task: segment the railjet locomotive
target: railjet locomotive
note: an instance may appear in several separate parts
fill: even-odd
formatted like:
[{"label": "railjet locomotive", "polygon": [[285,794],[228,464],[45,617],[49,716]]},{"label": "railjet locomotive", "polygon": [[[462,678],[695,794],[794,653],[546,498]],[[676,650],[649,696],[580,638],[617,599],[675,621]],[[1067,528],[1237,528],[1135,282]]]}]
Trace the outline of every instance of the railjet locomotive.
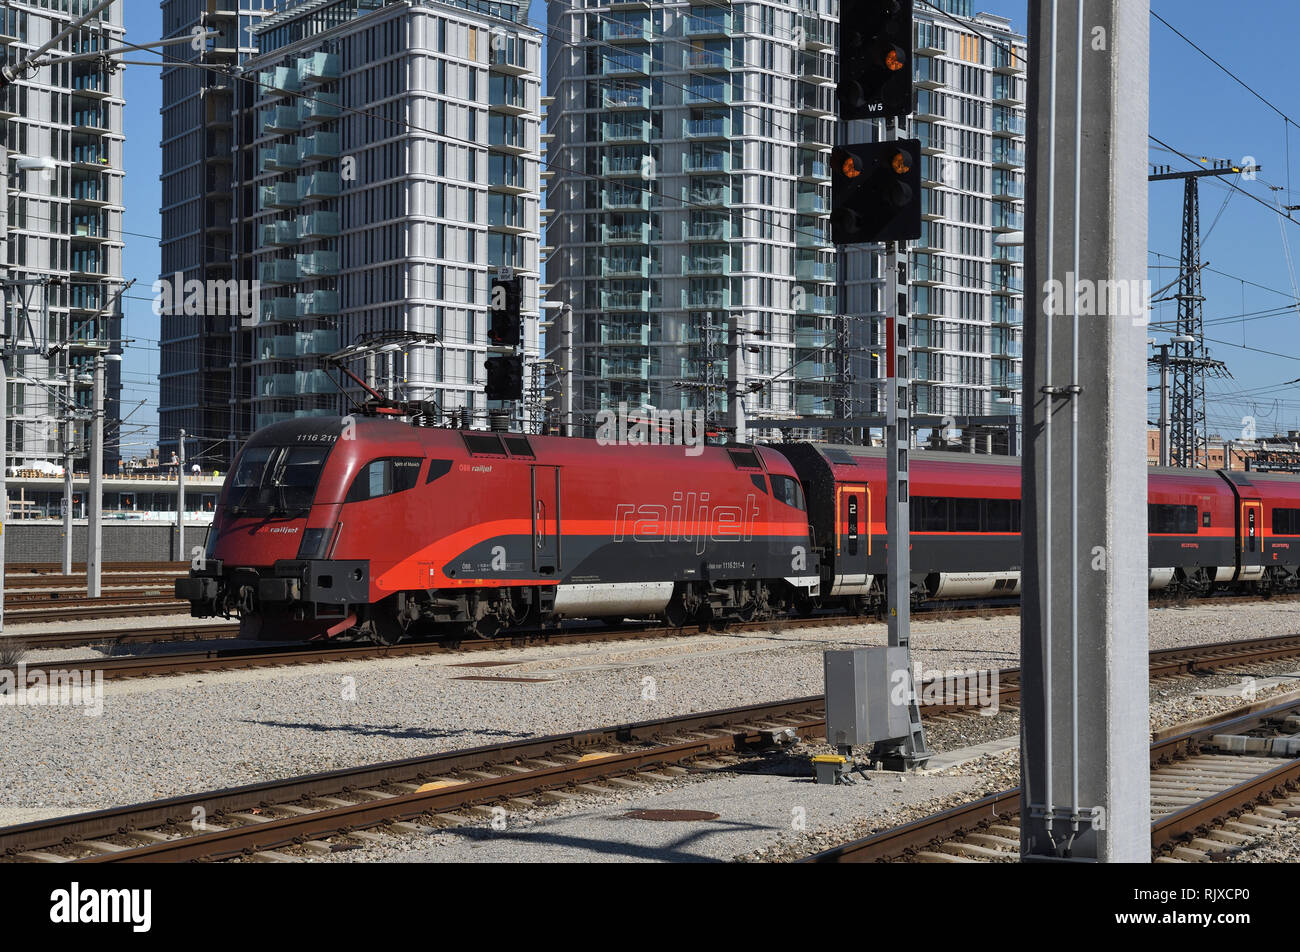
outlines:
[{"label": "railjet locomotive", "polygon": [[[282,639],[365,637],[390,644],[408,635],[481,636],[573,618],[659,617],[673,625],[811,612],[822,605],[868,614],[883,604],[886,546],[884,457],[879,449],[809,444],[707,446],[690,456],[679,446],[606,446],[584,439],[422,427],[376,417],[343,420],[316,417],[278,423],[257,432],[243,449],[224,488],[203,554],[175,588],[197,617],[239,616],[242,636]],[[1251,473],[1152,470],[1149,481],[1150,589],[1197,594],[1228,585],[1262,593],[1295,587],[1300,566],[1300,479]],[[1020,590],[1020,469],[1018,460],[918,451],[911,470],[913,600],[1015,596]]]}]

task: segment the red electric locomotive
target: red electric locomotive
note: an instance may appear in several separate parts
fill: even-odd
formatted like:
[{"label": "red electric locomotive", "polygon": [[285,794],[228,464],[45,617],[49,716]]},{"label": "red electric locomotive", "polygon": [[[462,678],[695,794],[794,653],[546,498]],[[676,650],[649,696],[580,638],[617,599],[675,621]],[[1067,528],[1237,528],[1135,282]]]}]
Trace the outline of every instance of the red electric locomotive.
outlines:
[{"label": "red electric locomotive", "polygon": [[356,632],[389,644],[410,631],[481,634],[573,616],[610,618],[654,614],[676,624],[719,617],[749,618],[806,604],[818,593],[819,576],[800,482],[786,458],[772,449],[753,447],[660,446],[603,447],[589,440],[429,428],[367,417],[352,421],[307,417],[259,430],[242,451],[222,495],[203,560],[176,588],[198,616],[239,614],[245,637],[316,638]]}]

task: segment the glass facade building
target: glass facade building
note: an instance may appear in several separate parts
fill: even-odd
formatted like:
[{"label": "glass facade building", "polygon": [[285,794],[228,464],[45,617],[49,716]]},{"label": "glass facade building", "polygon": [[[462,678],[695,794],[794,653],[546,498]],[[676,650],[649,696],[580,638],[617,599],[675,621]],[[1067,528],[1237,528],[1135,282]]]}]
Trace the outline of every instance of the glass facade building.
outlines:
[{"label": "glass facade building", "polygon": [[[550,4],[551,50],[548,75],[547,297],[574,311],[575,409],[589,428],[596,411],[610,407],[726,410],[727,322],[738,320],[747,383],[746,416],[760,433],[763,417],[817,419],[880,412],[878,347],[882,327],[878,249],[854,249],[838,258],[830,239],[830,152],[836,136],[837,2],[652,2]],[[949,0],[944,7],[967,26],[917,7],[917,103],[913,135],[924,139],[925,233],[913,257],[921,378],[917,412],[997,414],[1019,382],[1020,247],[997,245],[994,238],[1023,226],[1024,40],[996,17],[971,18],[970,2]],[[846,301],[837,298],[837,267],[845,268]]]},{"label": "glass facade building", "polygon": [[[88,422],[93,409],[93,365],[96,354],[121,352],[124,79],[94,58],[30,69],[0,92],[0,143],[4,150],[6,228],[2,233],[7,281],[4,304],[6,331],[19,353],[9,368],[6,463],[18,466],[38,461],[63,462],[65,421],[73,409],[76,470],[86,472]],[[94,7],[90,0],[15,0],[0,7],[0,45],[7,63],[22,61]],[[121,6],[115,4],[55,46],[50,56],[92,53],[119,45],[124,37]],[[105,470],[115,469],[119,455],[121,363],[106,363],[105,424]]]}]

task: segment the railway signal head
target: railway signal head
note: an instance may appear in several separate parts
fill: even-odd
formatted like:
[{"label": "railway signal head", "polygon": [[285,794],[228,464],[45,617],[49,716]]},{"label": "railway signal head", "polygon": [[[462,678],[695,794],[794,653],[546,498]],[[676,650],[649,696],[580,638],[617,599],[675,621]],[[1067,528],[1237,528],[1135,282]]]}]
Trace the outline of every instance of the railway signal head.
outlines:
[{"label": "railway signal head", "polygon": [[497,356],[488,359],[484,364],[487,372],[486,387],[486,399],[491,400],[507,401],[523,399],[523,358],[518,356]]},{"label": "railway signal head", "polygon": [[521,310],[522,306],[522,286],[519,276],[507,279],[493,278],[491,284],[489,306],[489,339],[492,345],[514,347],[520,345],[522,338]]},{"label": "railway signal head", "polygon": [[920,237],[922,193],[919,163],[920,140],[896,140],[837,147],[832,154],[832,237],[835,244],[851,244],[915,239]]},{"label": "railway signal head", "polygon": [[840,10],[839,58],[840,80],[837,88],[840,120],[874,119],[907,116],[913,111],[913,0],[842,0]]}]

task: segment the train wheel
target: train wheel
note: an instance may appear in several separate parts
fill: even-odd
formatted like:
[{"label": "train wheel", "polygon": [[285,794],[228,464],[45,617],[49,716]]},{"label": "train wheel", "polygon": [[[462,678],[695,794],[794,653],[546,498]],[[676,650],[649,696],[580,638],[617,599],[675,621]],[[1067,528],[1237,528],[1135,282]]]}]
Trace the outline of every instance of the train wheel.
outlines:
[{"label": "train wheel", "polygon": [[815,613],[820,606],[820,602],[819,598],[803,595],[798,595],[793,601],[793,611],[798,617],[805,618],[809,617]]},{"label": "train wheel", "polygon": [[405,637],[406,632],[401,623],[391,612],[385,611],[383,607],[379,607],[366,624],[367,633],[375,643],[385,646],[395,645]]},{"label": "train wheel", "polygon": [[681,592],[676,590],[665,608],[664,613],[664,619],[668,627],[681,628],[685,626],[689,618]]}]

